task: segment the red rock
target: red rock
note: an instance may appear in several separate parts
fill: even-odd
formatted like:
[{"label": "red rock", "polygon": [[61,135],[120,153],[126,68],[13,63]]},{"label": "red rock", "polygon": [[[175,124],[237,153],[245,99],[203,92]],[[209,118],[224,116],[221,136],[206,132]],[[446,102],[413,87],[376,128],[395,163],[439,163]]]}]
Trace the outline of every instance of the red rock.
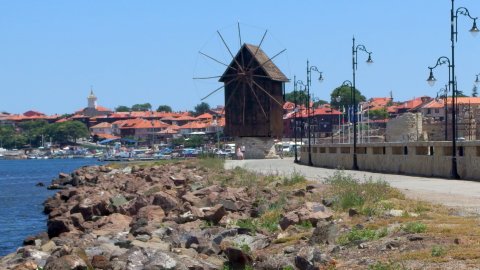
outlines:
[{"label": "red rock", "polygon": [[227,213],[225,209],[222,204],[218,204],[208,209],[204,212],[204,219],[213,222],[214,224],[218,224],[218,223],[222,218],[222,217],[226,215]]},{"label": "red rock", "polygon": [[106,257],[101,255],[94,255],[91,261],[91,263],[94,268],[101,269],[106,269],[110,268],[110,263]]},{"label": "red rock", "polygon": [[178,207],[180,205],[179,204],[178,200],[174,197],[170,195],[165,192],[160,191],[160,192],[155,193],[152,205],[157,205],[161,207],[165,212],[168,212]]}]

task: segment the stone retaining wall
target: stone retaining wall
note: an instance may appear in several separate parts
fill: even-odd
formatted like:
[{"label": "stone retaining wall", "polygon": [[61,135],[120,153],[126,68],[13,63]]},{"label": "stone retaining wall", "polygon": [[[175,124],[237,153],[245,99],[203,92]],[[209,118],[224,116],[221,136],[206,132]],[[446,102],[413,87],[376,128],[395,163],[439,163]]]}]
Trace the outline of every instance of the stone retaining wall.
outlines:
[{"label": "stone retaining wall", "polygon": [[[450,177],[452,162],[452,142],[422,142],[388,143],[357,144],[357,158],[359,169],[366,171],[434,177]],[[312,146],[312,160],[313,166],[332,168],[338,168],[351,169],[353,164],[353,146],[350,144],[331,144],[329,145],[316,145]],[[457,142],[457,162],[458,172],[462,179],[475,180],[480,180],[480,141]],[[308,147],[302,146],[300,154],[302,164],[308,164]]]}]

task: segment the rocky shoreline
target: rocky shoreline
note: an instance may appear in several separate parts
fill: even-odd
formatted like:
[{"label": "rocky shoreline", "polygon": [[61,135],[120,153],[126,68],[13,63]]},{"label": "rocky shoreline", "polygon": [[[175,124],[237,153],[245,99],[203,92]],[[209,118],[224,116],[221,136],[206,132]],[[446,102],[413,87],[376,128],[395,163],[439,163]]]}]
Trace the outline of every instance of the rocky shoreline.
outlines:
[{"label": "rocky shoreline", "polygon": [[[0,269],[7,269],[177,269],[315,269],[311,267],[334,263],[331,258],[309,242],[329,243],[329,232],[334,224],[325,220],[331,220],[332,212],[321,203],[304,201],[306,193],[314,194],[317,187],[313,185],[281,194],[275,188],[283,184],[279,181],[274,181],[267,186],[261,187],[252,182],[243,187],[230,187],[225,183],[234,172],[222,171],[218,176],[212,176],[207,168],[186,162],[176,162],[146,167],[134,166],[115,169],[107,166],[93,166],[80,168],[71,174],[60,174],[50,187],[62,190],[44,202],[44,212],[48,215],[47,232],[25,239],[24,245],[15,252],[0,259]],[[277,228],[247,226],[252,217],[258,217],[282,200],[281,215],[277,217],[278,223],[271,224]],[[316,228],[314,234],[306,233],[300,245],[294,246],[283,245],[281,239],[301,234],[294,225],[303,223]]]}]

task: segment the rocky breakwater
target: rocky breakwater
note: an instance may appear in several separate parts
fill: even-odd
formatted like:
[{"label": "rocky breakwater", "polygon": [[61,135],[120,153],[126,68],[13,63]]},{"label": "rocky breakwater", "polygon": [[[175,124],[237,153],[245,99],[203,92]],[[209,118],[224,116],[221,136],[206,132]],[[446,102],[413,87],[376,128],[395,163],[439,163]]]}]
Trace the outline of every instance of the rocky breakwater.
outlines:
[{"label": "rocky breakwater", "polygon": [[96,166],[80,168],[71,174],[61,174],[51,185],[62,190],[44,202],[44,212],[48,215],[47,232],[25,239],[25,245],[15,252],[0,259],[0,268],[21,270],[28,269],[60,270],[67,269],[314,269],[334,263],[330,257],[318,248],[317,244],[334,245],[337,227],[331,220],[332,211],[314,199],[318,186],[294,183],[285,178],[255,178],[241,170],[211,170],[196,161],[148,166],[130,166],[115,169],[107,166]]}]

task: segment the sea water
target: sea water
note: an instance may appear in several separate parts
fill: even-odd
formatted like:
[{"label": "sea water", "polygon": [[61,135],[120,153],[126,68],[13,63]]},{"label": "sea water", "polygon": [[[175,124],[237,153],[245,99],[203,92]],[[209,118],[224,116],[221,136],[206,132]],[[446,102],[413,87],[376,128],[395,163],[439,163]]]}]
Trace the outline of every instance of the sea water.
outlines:
[{"label": "sea water", "polygon": [[[43,203],[48,197],[53,195],[57,191],[45,189],[55,177],[61,172],[69,173],[82,166],[100,164],[96,159],[91,158],[89,159],[58,159],[36,160],[0,160],[0,257],[12,252],[22,245],[24,239],[30,235],[34,235],[46,230],[46,226],[47,216],[43,214]],[[42,187],[36,186],[40,182],[46,185]]]}]

